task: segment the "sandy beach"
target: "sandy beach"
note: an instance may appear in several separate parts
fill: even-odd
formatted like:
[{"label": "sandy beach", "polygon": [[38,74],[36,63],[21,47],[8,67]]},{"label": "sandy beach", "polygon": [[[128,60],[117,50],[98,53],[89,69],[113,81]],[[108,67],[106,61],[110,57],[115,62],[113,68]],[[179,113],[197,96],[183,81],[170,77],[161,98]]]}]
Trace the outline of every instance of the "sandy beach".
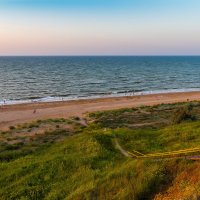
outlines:
[{"label": "sandy beach", "polygon": [[129,97],[125,97],[105,98],[95,99],[79,100],[59,102],[39,103],[22,104],[10,105],[1,106],[0,111],[0,130],[6,130],[11,126],[40,119],[57,118],[65,118],[74,116],[78,116],[83,117],[86,113],[90,112],[108,110],[124,108],[128,108],[137,106],[148,105],[153,105],[165,103],[169,103],[184,102],[189,101],[200,100],[200,92],[186,92],[182,93],[176,93],[156,94],[144,95]]}]

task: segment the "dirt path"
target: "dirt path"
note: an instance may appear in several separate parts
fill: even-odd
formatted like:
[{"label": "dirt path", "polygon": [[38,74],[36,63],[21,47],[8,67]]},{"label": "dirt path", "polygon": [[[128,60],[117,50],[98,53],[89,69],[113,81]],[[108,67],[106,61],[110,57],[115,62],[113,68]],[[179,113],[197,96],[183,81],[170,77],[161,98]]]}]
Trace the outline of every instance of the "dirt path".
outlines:
[{"label": "dirt path", "polygon": [[[154,157],[153,154],[141,154],[141,153],[136,151],[130,152],[126,151],[119,143],[116,137],[115,140],[115,145],[118,150],[126,157],[130,157],[136,159],[144,159],[146,158],[155,160],[172,159],[180,159],[180,158],[189,160],[200,161],[200,153],[199,155],[200,149],[198,148],[192,152],[192,151],[181,150],[177,151],[174,152],[179,152],[179,154],[180,156],[174,156],[173,151],[171,155],[167,153],[171,153],[169,152],[157,153],[161,155],[157,155],[156,152]],[[184,151],[184,154],[195,153],[196,150],[197,155],[185,155],[181,156],[182,155]],[[169,155],[166,155],[167,154]]]},{"label": "dirt path", "polygon": [[126,157],[130,157],[132,156],[128,154],[120,145],[117,139],[115,137],[115,143],[116,149],[118,149],[121,153],[122,154]]}]

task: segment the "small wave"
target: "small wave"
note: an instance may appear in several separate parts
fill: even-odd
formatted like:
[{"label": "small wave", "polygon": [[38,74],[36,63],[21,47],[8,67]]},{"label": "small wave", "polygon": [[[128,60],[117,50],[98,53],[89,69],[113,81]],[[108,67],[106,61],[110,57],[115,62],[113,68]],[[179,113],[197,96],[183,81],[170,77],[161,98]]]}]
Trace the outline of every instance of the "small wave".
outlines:
[{"label": "small wave", "polygon": [[172,93],[191,92],[196,92],[200,91],[200,88],[189,88],[187,89],[173,89],[161,90],[147,91],[135,90],[121,91],[117,91],[110,93],[99,93],[97,92],[94,96],[94,92],[92,96],[66,96],[62,95],[55,97],[47,96],[49,97],[37,98],[33,97],[27,100],[2,100],[0,101],[0,105],[4,105],[23,104],[31,103],[48,102],[56,102],[67,101],[76,100],[93,99],[106,98],[115,97],[132,96],[136,96],[154,94],[165,94]]}]

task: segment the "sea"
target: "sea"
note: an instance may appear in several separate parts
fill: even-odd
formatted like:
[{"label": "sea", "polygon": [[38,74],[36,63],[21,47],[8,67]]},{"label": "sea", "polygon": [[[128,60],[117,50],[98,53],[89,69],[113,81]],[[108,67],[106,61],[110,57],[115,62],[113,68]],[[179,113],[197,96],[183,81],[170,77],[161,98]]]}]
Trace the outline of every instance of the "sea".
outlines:
[{"label": "sea", "polygon": [[196,91],[200,91],[200,56],[54,56],[49,57],[35,56],[33,57],[0,57],[0,104],[10,104],[38,102],[46,102],[85,99],[140,95],[162,93],[179,92]]}]

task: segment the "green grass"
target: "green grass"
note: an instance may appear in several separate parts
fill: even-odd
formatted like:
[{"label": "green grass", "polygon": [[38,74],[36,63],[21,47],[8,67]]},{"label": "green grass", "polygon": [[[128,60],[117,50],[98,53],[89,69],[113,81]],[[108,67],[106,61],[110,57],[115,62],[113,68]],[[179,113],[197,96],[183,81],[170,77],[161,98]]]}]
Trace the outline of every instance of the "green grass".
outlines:
[{"label": "green grass", "polygon": [[[0,134],[2,138],[0,145],[0,200],[19,200],[17,199],[38,200],[42,199],[51,200],[58,200],[62,199],[71,200],[94,199],[107,200],[114,199],[141,200],[152,199],[157,194],[166,190],[179,173],[186,169],[194,164],[194,162],[180,159],[168,160],[158,160],[150,159],[136,160],[123,156],[120,151],[116,149],[114,139],[117,138],[121,145],[126,149],[130,151],[135,150],[145,153],[162,152],[195,147],[200,146],[200,122],[198,118],[200,111],[199,103],[195,103],[194,109],[194,113],[197,117],[195,122],[186,120],[178,124],[171,123],[175,109],[186,104],[163,105],[152,107],[146,107],[134,109],[123,109],[115,111],[111,111],[92,113],[89,120],[94,121],[86,127],[82,126],[77,122],[81,120],[77,118],[66,120],[62,119],[39,121],[24,125]],[[39,128],[44,125],[55,125],[55,129],[42,135],[35,135],[31,141],[26,141],[26,136],[23,142],[13,144],[9,144],[5,138],[12,138],[14,133],[26,130],[30,128]],[[73,126],[73,133],[69,135],[69,130],[59,130],[64,122]],[[147,126],[147,122],[152,124]]]},{"label": "green grass", "polygon": [[200,147],[200,121],[195,121],[197,122],[186,122],[176,125],[170,125],[160,129],[145,129],[135,130],[124,128],[117,129],[113,131],[113,135],[114,133],[119,139],[120,144],[126,149],[130,151],[135,150],[145,154],[150,153],[171,151],[180,150],[197,147]]},{"label": "green grass", "polygon": [[114,129],[116,128],[125,127],[134,129],[138,129],[146,127],[147,128],[159,128],[174,123],[174,117],[177,117],[177,110],[183,110],[188,107],[192,107],[193,108],[191,114],[195,116],[195,119],[200,119],[200,103],[198,102],[191,102],[193,103],[189,103],[167,104],[163,104],[151,107],[152,106],[145,106],[137,108],[114,110],[102,112],[91,113],[90,112],[89,117],[103,128],[110,128]]},{"label": "green grass", "polygon": [[[121,198],[126,199],[146,197],[152,194],[156,189],[150,188],[155,184],[164,183],[165,170],[163,166],[157,163],[151,163],[151,161],[142,161],[138,162],[124,157],[114,147],[111,132],[103,132],[100,130],[87,129],[81,134],[68,138],[61,142],[57,143],[26,156],[14,160],[9,162],[2,162],[0,165],[1,176],[0,177],[0,193],[1,199],[74,199],[91,199],[97,197],[101,199],[117,199]],[[136,188],[135,181],[139,182]],[[145,172],[140,171],[142,167]]]},{"label": "green grass", "polygon": [[[49,119],[47,120],[40,120],[27,124],[18,125],[13,129],[8,130],[10,131],[4,132],[0,132],[0,161],[9,161],[18,158],[22,156],[29,155],[39,150],[40,149],[44,149],[49,146],[58,141],[62,140],[79,132],[85,127],[75,121],[68,119]],[[37,133],[41,128],[43,129],[43,133]],[[65,125],[70,125],[70,127],[66,128]],[[34,131],[34,135],[31,135],[32,131]],[[46,129],[51,126],[51,129]]]}]

